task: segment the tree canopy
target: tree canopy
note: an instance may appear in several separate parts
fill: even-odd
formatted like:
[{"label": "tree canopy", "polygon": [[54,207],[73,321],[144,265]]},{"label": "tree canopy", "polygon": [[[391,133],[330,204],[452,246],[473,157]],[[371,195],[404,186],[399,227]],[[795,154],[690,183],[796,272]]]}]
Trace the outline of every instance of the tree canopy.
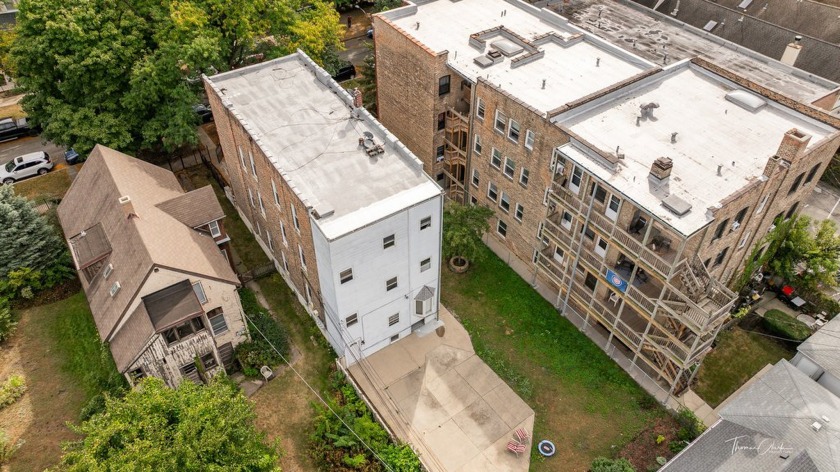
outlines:
[{"label": "tree canopy", "polygon": [[481,237],[489,228],[488,219],[493,215],[493,211],[486,207],[460,204],[453,202],[449,202],[444,209],[443,218],[442,250],[445,258],[459,257],[478,262],[483,254]]},{"label": "tree canopy", "polygon": [[139,386],[122,398],[107,397],[105,410],[72,429],[86,437],[66,446],[62,462],[63,470],[78,471],[141,470],[180,471],[280,471],[276,465],[278,454],[275,448],[264,443],[265,435],[254,428],[255,415],[252,405],[231,381],[217,379],[203,387],[186,380],[176,389],[170,389],[160,379],[146,378],[141,381]]},{"label": "tree canopy", "polygon": [[840,237],[836,236],[836,224],[830,220],[822,220],[817,224],[815,233],[811,231],[811,219],[806,216],[799,215],[785,221],[777,222],[776,228],[767,236],[770,243],[762,259],[766,260],[772,271],[789,281],[795,281],[800,288],[836,285],[835,275],[840,267]]},{"label": "tree canopy", "polygon": [[200,75],[229,70],[247,63],[257,54],[267,58],[277,57],[302,49],[317,62],[332,64],[341,44],[342,29],[337,12],[324,0],[107,0],[22,0],[19,5],[17,37],[11,49],[11,58],[17,84],[28,94],[21,103],[31,121],[43,127],[44,138],[86,154],[97,142],[122,151],[153,150],[171,150],[196,141],[195,126],[198,121],[191,107],[199,102],[202,89]]},{"label": "tree canopy", "polygon": [[69,262],[65,244],[59,237],[57,232],[46,220],[38,214],[29,200],[15,194],[12,185],[0,186],[0,278],[7,279],[10,272],[21,269],[29,269],[40,272],[49,270],[58,264],[66,266]]}]

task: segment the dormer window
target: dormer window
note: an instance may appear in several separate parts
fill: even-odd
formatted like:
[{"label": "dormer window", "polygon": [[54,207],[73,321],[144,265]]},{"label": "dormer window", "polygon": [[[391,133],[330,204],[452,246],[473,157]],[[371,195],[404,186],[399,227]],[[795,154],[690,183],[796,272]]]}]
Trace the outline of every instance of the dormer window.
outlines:
[{"label": "dormer window", "polygon": [[222,233],[221,232],[220,226],[218,221],[213,221],[208,224],[211,236],[215,238],[220,237]]}]

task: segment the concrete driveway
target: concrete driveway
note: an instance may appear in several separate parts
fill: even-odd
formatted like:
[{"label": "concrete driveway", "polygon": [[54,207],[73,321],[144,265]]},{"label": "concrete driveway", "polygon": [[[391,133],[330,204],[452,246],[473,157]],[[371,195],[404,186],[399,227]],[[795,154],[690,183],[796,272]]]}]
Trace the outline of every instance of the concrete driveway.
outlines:
[{"label": "concrete driveway", "polygon": [[[530,452],[517,456],[505,449],[516,428],[524,428],[531,436],[534,420],[534,411],[476,355],[468,334],[444,306],[439,317],[443,324],[443,334],[431,330],[426,334],[416,332],[348,368],[352,379],[361,389],[385,423],[399,438],[413,445],[427,469],[434,471],[528,471]],[[532,440],[528,445],[528,451],[534,447]]]}]

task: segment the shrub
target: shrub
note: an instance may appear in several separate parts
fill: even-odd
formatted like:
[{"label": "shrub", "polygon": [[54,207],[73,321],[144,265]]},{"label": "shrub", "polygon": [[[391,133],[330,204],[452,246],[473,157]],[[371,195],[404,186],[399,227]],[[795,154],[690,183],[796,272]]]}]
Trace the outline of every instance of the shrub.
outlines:
[{"label": "shrub", "polygon": [[0,388],[0,410],[16,402],[25,392],[27,388],[24,377],[20,375],[11,375]]},{"label": "shrub", "polygon": [[80,420],[84,422],[88,420],[97,414],[105,410],[106,403],[105,396],[102,392],[93,396],[82,408],[80,414]]},{"label": "shrub", "polygon": [[660,434],[656,437],[655,441],[657,445],[661,444],[666,440],[665,436]]},{"label": "shrub", "polygon": [[7,463],[11,458],[16,451],[20,445],[10,443],[8,438],[5,432],[0,431],[0,466]]},{"label": "shrub", "polygon": [[645,411],[652,410],[660,405],[654,396],[644,393],[638,398],[637,402],[641,410]]},{"label": "shrub", "polygon": [[250,377],[255,377],[259,375],[259,370],[263,365],[274,366],[283,361],[281,355],[286,356],[289,350],[288,334],[269,312],[259,304],[253,291],[242,288],[239,293],[243,309],[248,318],[248,325],[252,340],[239,344],[236,348],[235,355],[241,366],[244,374]]},{"label": "shrub", "polygon": [[681,408],[675,418],[681,427],[677,434],[680,440],[692,441],[702,434],[706,428],[705,424],[690,410],[686,408]]},{"label": "shrub", "polygon": [[779,310],[769,310],[764,314],[763,326],[774,335],[799,342],[805,341],[811,334],[811,330],[802,322]]},{"label": "shrub", "polygon": [[630,462],[623,458],[615,459],[610,459],[599,457],[593,461],[590,467],[590,472],[635,472],[635,470]]},{"label": "shrub", "polygon": [[670,442],[669,442],[668,446],[670,451],[675,454],[683,450],[690,442],[683,440],[675,440]]},{"label": "shrub", "polygon": [[[330,406],[344,422],[340,420],[326,407],[319,404],[313,404],[316,416],[310,441],[311,447],[310,454],[318,463],[321,470],[345,470],[349,467],[373,471],[383,470],[382,465],[365,446],[362,441],[371,447],[394,472],[415,472],[420,470],[419,459],[409,446],[404,444],[394,444],[382,426],[374,420],[366,405],[358,396],[352,386],[346,383],[342,374],[337,372],[332,376],[329,392],[325,399]],[[347,424],[359,435],[358,439],[343,423]]]},{"label": "shrub", "polygon": [[12,314],[7,299],[0,297],[0,343],[1,343],[10,337],[16,325],[12,317]]}]

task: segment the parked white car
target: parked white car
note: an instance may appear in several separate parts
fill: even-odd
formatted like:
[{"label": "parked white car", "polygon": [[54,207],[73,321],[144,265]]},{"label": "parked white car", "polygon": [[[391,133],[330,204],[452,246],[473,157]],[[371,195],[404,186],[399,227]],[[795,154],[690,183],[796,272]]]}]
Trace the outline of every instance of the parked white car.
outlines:
[{"label": "parked white car", "polygon": [[4,184],[10,184],[35,175],[43,175],[50,171],[54,165],[51,161],[49,155],[43,151],[38,151],[17,157],[0,168],[0,181]]}]

